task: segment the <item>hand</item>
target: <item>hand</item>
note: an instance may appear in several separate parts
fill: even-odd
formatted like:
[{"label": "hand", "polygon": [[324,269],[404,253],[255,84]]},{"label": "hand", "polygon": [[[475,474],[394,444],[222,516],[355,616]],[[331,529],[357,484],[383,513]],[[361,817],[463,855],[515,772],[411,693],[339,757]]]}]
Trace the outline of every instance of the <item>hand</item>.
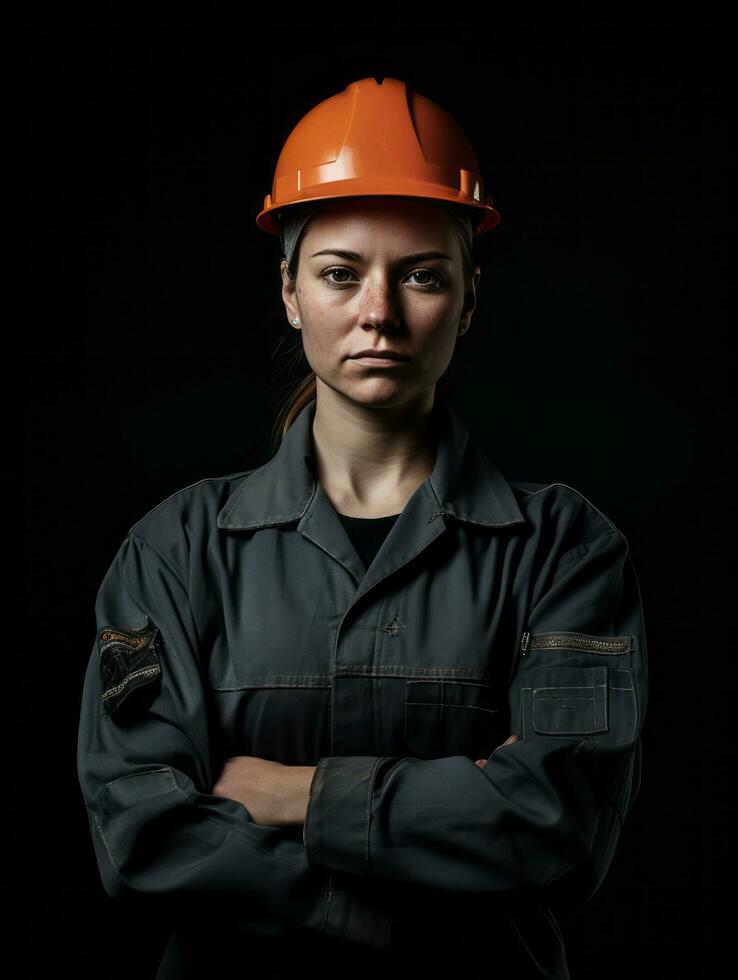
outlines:
[{"label": "hand", "polygon": [[[495,752],[497,749],[509,744],[512,744],[520,738],[517,735],[513,734],[508,737],[509,738],[494,750]],[[479,759],[475,761],[475,765],[482,769],[487,765],[488,759]]]},{"label": "hand", "polygon": [[306,814],[310,787],[315,768],[311,766],[290,766],[257,757],[247,756],[235,756],[227,759],[220,774],[211,791],[213,795],[230,798],[244,805],[256,824],[279,827],[304,824]]}]

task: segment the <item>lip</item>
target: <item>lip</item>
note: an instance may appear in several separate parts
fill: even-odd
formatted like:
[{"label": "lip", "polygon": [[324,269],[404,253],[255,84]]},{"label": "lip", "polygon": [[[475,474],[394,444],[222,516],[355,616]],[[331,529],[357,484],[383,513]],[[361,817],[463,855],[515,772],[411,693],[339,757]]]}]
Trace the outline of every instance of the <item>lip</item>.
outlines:
[{"label": "lip", "polygon": [[357,363],[370,367],[387,368],[405,365],[409,361],[385,357],[381,358],[377,357],[354,357],[353,360]]},{"label": "lip", "polygon": [[390,350],[367,349],[349,358],[368,364],[377,364],[381,365],[383,361],[390,364],[395,363],[405,363],[409,362],[409,358],[394,351]]}]

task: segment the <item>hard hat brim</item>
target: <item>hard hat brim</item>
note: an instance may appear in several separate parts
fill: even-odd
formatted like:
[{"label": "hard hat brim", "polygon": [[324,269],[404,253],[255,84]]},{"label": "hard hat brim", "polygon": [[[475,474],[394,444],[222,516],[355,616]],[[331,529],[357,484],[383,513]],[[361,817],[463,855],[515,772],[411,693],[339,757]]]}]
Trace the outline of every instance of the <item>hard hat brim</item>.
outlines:
[{"label": "hard hat brim", "polygon": [[478,202],[460,192],[455,196],[449,193],[448,187],[410,180],[401,183],[396,180],[363,180],[361,189],[357,188],[358,180],[352,179],[321,184],[319,188],[309,188],[285,202],[272,203],[270,194],[265,199],[265,206],[255,218],[258,227],[273,235],[279,236],[280,229],[276,219],[276,213],[301,204],[347,198],[355,198],[379,196],[402,197],[441,202],[457,205],[467,210],[475,225],[473,234],[478,235],[495,228],[500,220],[500,214],[492,205],[489,197],[486,203]]}]

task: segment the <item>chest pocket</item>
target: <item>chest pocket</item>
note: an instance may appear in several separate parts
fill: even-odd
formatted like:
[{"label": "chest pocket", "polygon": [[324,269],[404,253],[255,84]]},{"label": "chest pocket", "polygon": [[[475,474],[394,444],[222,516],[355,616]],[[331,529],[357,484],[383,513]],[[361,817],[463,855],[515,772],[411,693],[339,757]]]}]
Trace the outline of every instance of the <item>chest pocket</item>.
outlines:
[{"label": "chest pocket", "polygon": [[414,680],[406,680],[404,707],[404,741],[411,754],[421,758],[436,758],[454,755],[465,755],[474,759],[488,756],[508,735],[502,731],[507,725],[507,713],[501,709],[491,687],[483,684],[456,680]]}]

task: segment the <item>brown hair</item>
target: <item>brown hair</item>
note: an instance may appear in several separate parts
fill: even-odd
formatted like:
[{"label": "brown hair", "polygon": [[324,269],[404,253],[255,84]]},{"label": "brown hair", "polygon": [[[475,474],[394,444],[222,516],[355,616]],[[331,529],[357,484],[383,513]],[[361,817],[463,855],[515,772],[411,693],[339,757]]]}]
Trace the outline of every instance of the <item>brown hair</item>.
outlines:
[{"label": "brown hair", "polygon": [[[427,199],[428,203],[440,208],[455,219],[461,250],[466,291],[465,309],[467,309],[472,297],[472,282],[475,264],[473,228],[479,217],[477,210],[451,203]],[[316,375],[312,371],[301,380],[288,396],[286,401],[278,414],[273,431],[273,444],[277,450],[288,430],[305,407],[316,398]],[[287,272],[290,279],[296,279],[299,263],[300,240],[298,240],[288,261]],[[299,205],[288,210],[290,220],[299,221]]]}]

